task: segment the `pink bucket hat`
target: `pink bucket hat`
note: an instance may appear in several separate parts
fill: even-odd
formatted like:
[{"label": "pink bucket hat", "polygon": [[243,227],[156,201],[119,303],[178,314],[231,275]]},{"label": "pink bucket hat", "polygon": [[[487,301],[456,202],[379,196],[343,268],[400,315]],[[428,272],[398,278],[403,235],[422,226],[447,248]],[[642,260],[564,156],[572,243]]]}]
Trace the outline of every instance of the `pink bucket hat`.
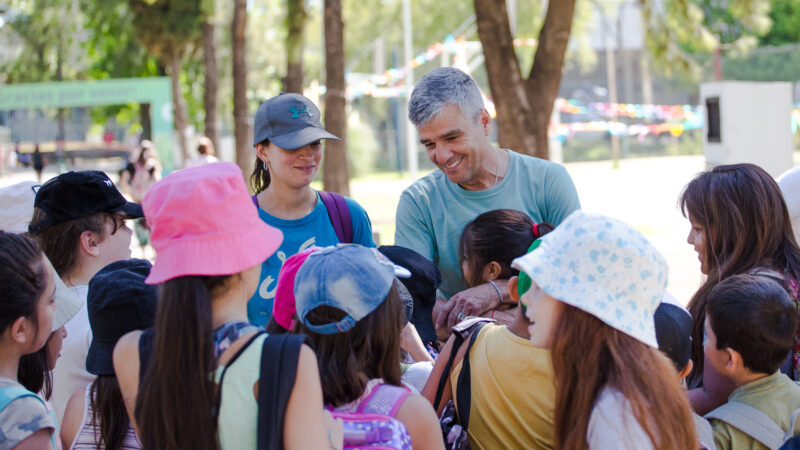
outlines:
[{"label": "pink bucket hat", "polygon": [[296,313],[296,306],[294,292],[295,277],[299,269],[311,253],[321,249],[321,247],[313,246],[305,250],[288,258],[283,264],[279,272],[273,306],[273,316],[278,324],[289,331],[294,327],[294,317]]},{"label": "pink bucket hat", "polygon": [[157,284],[180,276],[201,275],[210,276],[235,274],[261,263],[276,251],[282,242],[283,236],[281,231],[266,224],[260,219],[246,188],[241,170],[234,163],[220,162],[174,172],[152,186],[147,192],[142,203],[146,219],[151,231],[151,242],[156,254],[155,262],[146,280],[146,284]]}]

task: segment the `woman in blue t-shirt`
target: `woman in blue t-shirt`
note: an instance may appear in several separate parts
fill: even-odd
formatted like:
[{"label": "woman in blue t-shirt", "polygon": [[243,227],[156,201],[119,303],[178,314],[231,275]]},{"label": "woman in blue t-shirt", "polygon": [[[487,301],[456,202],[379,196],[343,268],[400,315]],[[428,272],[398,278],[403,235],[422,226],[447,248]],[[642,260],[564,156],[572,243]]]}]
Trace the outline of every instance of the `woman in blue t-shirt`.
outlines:
[{"label": "woman in blue t-shirt", "polygon": [[340,239],[334,225],[344,224],[344,235],[350,233],[352,243],[374,247],[370,220],[362,207],[352,199],[340,197],[338,205],[345,216],[350,218],[352,230],[336,211],[328,209],[320,194],[309,186],[320,169],[322,154],[322,139],[340,139],[322,128],[319,109],[307,98],[299,94],[283,93],[262,103],[255,116],[253,144],[256,152],[255,168],[250,178],[251,189],[257,194],[253,197],[258,207],[259,216],[266,223],[281,230],[285,238],[279,250],[262,264],[259,286],[248,305],[248,319],[255,325],[265,325],[271,316],[278,274],[283,263],[287,258],[313,245],[320,246],[333,245],[347,239]]}]

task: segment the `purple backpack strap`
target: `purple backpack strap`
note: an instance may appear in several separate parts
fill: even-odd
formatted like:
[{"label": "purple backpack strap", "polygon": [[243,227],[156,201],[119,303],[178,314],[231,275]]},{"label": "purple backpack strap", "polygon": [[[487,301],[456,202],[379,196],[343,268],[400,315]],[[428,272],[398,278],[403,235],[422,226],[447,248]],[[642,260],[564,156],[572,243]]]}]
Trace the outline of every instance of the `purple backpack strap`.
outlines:
[{"label": "purple backpack strap", "polygon": [[353,243],[353,228],[350,213],[345,198],[340,194],[334,192],[318,191],[322,201],[326,208],[330,219],[340,243]]},{"label": "purple backpack strap", "polygon": [[374,413],[386,415],[393,418],[406,399],[411,394],[410,390],[404,387],[385,384],[381,384],[374,387],[371,392],[362,402],[357,409],[357,413]]}]

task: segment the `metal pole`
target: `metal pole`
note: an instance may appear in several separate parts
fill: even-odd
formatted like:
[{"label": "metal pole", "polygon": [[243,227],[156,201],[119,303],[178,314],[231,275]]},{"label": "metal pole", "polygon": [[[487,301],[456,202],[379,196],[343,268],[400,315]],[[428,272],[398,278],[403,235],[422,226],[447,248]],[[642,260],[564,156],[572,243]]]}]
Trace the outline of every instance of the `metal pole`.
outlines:
[{"label": "metal pole", "polygon": [[[609,24],[610,20],[605,9],[600,5],[602,14],[603,24],[603,30],[605,46],[605,52],[606,72],[609,103],[614,104],[618,102],[616,79],[616,65],[614,45],[611,38],[611,32]],[[614,168],[619,168],[620,148],[620,144],[619,137],[615,134],[609,131],[610,136],[612,163]]]},{"label": "metal pole", "polygon": [[[408,108],[408,100],[414,85],[414,76],[412,64],[413,52],[411,15],[410,0],[403,0],[403,17],[404,39],[404,59],[407,65],[407,73],[405,79],[406,92],[405,103],[405,111],[407,114]],[[412,179],[416,179],[418,172],[417,147],[417,137],[415,128],[406,117],[406,146],[409,174]]]}]

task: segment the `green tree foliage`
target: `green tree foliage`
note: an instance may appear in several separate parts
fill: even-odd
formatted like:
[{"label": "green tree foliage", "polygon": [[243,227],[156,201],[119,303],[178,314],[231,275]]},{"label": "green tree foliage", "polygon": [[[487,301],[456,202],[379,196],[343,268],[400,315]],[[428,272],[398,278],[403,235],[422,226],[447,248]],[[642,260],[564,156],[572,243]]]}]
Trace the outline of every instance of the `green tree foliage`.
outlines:
[{"label": "green tree foliage", "polygon": [[150,54],[157,56],[160,60],[167,60],[172,57],[185,55],[190,46],[195,45],[199,42],[201,24],[205,18],[201,3],[196,0],[129,0],[130,8],[133,14],[133,24],[137,40],[141,42]]},{"label": "green tree foliage", "polygon": [[713,52],[719,44],[729,50],[744,53],[755,48],[758,42],[757,37],[768,32],[772,23],[769,16],[771,0],[639,0],[642,8],[646,35],[646,43],[653,55],[655,64],[668,75],[674,74],[693,79],[700,77],[703,62],[708,63],[709,59],[704,56]]},{"label": "green tree foliage", "polygon": [[159,63],[156,57],[148,53],[142,45],[136,40],[136,29],[133,23],[134,18],[127,3],[102,0],[80,0],[81,9],[86,19],[86,28],[89,33],[83,47],[89,59],[88,75],[93,79],[133,77],[162,76],[166,74],[163,65]]},{"label": "green tree foliage", "polygon": [[[132,14],[127,3],[101,0],[79,0],[80,8],[84,15],[87,36],[82,46],[87,58],[87,77],[91,79],[162,76],[166,75],[164,67],[157,58],[149,54],[136,39]],[[92,109],[93,123],[105,124],[109,118],[114,118],[121,123],[128,123],[135,117],[140,117],[142,121],[146,121],[138,104],[112,105]]]},{"label": "green tree foliage", "polygon": [[772,27],[769,32],[760,39],[760,44],[773,46],[800,42],[800,0],[774,0],[770,16],[773,23]]},{"label": "green tree foliage", "polygon": [[188,145],[185,134],[187,122],[186,110],[180,80],[185,58],[196,48],[200,46],[200,31],[206,17],[203,5],[196,0],[128,0],[133,16],[133,24],[136,37],[151,55],[155,56],[167,67],[167,71],[172,79],[174,112],[174,120],[184,161],[188,156]]},{"label": "green tree foliage", "polygon": [[6,83],[39,82],[60,79],[74,79],[83,77],[82,53],[79,40],[83,17],[72,0],[15,0],[8,3],[8,22],[5,26],[10,33],[6,38],[11,42],[3,43],[17,50],[0,68]]},{"label": "green tree foliage", "polygon": [[723,68],[724,78],[728,80],[773,81],[800,81],[800,44],[795,43],[778,46],[763,46],[743,57],[725,57]]}]

